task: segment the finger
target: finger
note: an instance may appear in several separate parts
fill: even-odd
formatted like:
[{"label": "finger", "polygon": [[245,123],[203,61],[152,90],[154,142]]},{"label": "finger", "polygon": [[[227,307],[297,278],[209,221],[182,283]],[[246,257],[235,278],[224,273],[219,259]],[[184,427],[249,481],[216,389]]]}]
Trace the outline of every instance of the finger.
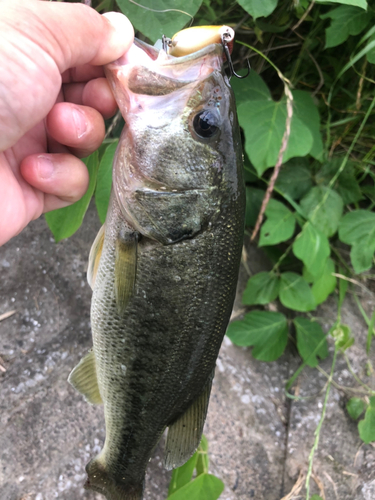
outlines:
[{"label": "finger", "polygon": [[70,68],[89,63],[95,65],[103,65],[115,60],[127,51],[133,41],[134,32],[130,22],[125,16],[119,13],[111,12],[102,16],[93,9],[81,4],[76,4],[60,2],[38,2],[38,15],[45,26],[48,22],[50,27],[44,38],[37,41],[45,51],[50,54],[59,67],[61,73]]},{"label": "finger", "polygon": [[108,63],[123,55],[132,43],[134,34],[133,29],[126,17],[119,13],[108,13],[107,17],[99,15],[95,10],[82,4],[61,2],[44,2],[37,0],[15,0],[11,2],[3,2],[0,20],[0,28],[2,47],[0,53],[0,66],[8,69],[1,75],[0,110],[0,152],[14,144],[29,130],[46,116],[54,104],[61,86],[61,74],[69,68],[89,64],[100,65]]},{"label": "finger", "polygon": [[87,156],[101,145],[105,135],[105,127],[103,118],[97,110],[86,106],[80,106],[69,103],[57,103],[52,109],[47,117],[46,124],[49,135],[59,143],[69,147],[74,154],[81,157]]},{"label": "finger", "polygon": [[50,210],[71,204],[78,200],[84,195],[87,190],[89,182],[89,175],[85,164],[74,156],[66,154],[44,154],[42,155],[32,155],[25,158],[22,162],[20,168],[21,174],[26,181],[31,185],[47,195],[46,199],[44,211]]},{"label": "finger", "polygon": [[67,69],[62,75],[62,83],[86,82],[92,79],[104,77],[104,71],[102,66],[94,66],[90,64],[86,64],[84,65]]},{"label": "finger", "polygon": [[117,110],[117,104],[113,96],[113,94],[109,86],[108,81],[104,78],[99,78],[91,81],[86,84],[82,83],[73,83],[64,85],[64,92],[65,100],[72,103],[88,106],[95,109],[101,113],[105,119],[109,118],[114,115]]}]

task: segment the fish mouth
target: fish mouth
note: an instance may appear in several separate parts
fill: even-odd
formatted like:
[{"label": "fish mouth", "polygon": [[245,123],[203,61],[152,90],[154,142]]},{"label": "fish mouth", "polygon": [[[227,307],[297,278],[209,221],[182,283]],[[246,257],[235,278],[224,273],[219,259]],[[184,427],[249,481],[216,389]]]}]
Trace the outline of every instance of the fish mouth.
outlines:
[{"label": "fish mouth", "polygon": [[223,61],[223,46],[219,44],[211,44],[189,55],[177,57],[168,54],[162,49],[158,49],[142,41],[135,39],[128,52],[115,61],[105,66],[105,72],[115,97],[124,116],[133,107],[130,103],[132,100],[131,95],[158,96],[166,95],[191,84],[195,84],[207,78],[215,71],[222,71]]}]

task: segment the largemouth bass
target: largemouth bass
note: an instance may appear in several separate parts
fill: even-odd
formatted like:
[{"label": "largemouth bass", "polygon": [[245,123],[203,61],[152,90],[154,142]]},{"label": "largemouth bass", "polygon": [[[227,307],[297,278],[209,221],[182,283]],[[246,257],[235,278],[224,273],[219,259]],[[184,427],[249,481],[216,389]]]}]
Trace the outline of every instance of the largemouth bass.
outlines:
[{"label": "largemouth bass", "polygon": [[187,56],[176,58],[136,40],[128,53],[105,69],[126,124],[119,142],[114,162],[112,192],[107,218],[94,243],[90,254],[88,276],[93,292],[91,313],[93,348],[72,371],[69,380],[91,403],[104,403],[106,437],[103,449],[86,467],[88,475],[86,487],[105,495],[108,500],[140,500],[143,494],[145,470],[153,450],[168,426],[165,456],[165,468],[172,469],[185,463],[197,449],[202,435],[217,355],[230,317],[236,289],[243,238],[245,197],[242,173],[242,153],[233,94],[223,70],[223,47],[215,43]]}]

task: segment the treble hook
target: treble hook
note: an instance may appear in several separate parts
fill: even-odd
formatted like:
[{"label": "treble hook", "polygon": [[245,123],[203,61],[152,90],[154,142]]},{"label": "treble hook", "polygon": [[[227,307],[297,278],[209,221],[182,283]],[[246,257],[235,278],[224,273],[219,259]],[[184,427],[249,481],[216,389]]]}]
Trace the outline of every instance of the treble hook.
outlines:
[{"label": "treble hook", "polygon": [[229,81],[233,75],[234,76],[239,79],[244,79],[248,77],[250,73],[251,69],[250,63],[248,58],[246,59],[248,68],[248,70],[247,74],[242,76],[238,74],[235,72],[229,49],[228,45],[228,41],[226,39],[226,33],[223,33],[222,38],[222,43],[225,55],[228,63],[230,75],[229,73]]}]

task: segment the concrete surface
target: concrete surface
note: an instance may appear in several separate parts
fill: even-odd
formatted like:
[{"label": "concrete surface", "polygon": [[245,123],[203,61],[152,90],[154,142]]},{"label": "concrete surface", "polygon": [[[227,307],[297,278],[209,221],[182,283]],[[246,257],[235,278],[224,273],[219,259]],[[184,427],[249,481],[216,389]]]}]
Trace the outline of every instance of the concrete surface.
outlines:
[{"label": "concrete surface", "polygon": [[[0,249],[0,315],[12,310],[18,311],[0,324],[0,500],[79,500],[99,500],[104,497],[83,490],[86,462],[100,450],[104,437],[103,409],[90,406],[67,383],[68,374],[91,345],[89,315],[91,293],[85,275],[89,250],[99,226],[95,211],[91,208],[86,217],[84,225],[73,237],[56,245],[43,219],[33,222],[24,232]],[[307,469],[308,456],[314,441],[314,432],[319,421],[324,395],[325,376],[316,370],[306,369],[298,379],[296,391],[307,399],[296,401],[286,398],[284,392],[285,381],[293,374],[300,361],[294,349],[290,349],[276,362],[264,363],[253,360],[250,349],[234,347],[226,338],[219,356],[205,433],[209,441],[211,471],[222,479],[226,486],[221,500],[281,500],[298,500],[306,497],[303,484]],[[356,426],[347,415],[345,407],[349,391],[332,387],[311,481],[311,493],[320,494],[324,500],[371,500],[375,498],[375,446],[361,444]],[[351,326],[357,343],[347,352],[356,375],[375,389],[374,379],[365,374],[365,343],[367,328],[353,299],[349,296],[343,311],[343,322]],[[148,469],[145,500],[165,500],[170,475],[161,466],[162,446],[158,446]],[[334,379],[338,386],[358,387],[341,355],[337,363]],[[316,312],[326,332],[335,320],[336,304],[334,298]],[[248,247],[250,271],[254,273],[267,268],[267,262],[255,248]],[[367,313],[371,314],[375,307],[374,292],[359,288],[361,302]],[[329,373],[333,353],[331,345],[331,356],[320,365]],[[239,288],[244,286],[247,274],[243,268]],[[240,315],[243,309],[238,299],[235,314]]]}]

